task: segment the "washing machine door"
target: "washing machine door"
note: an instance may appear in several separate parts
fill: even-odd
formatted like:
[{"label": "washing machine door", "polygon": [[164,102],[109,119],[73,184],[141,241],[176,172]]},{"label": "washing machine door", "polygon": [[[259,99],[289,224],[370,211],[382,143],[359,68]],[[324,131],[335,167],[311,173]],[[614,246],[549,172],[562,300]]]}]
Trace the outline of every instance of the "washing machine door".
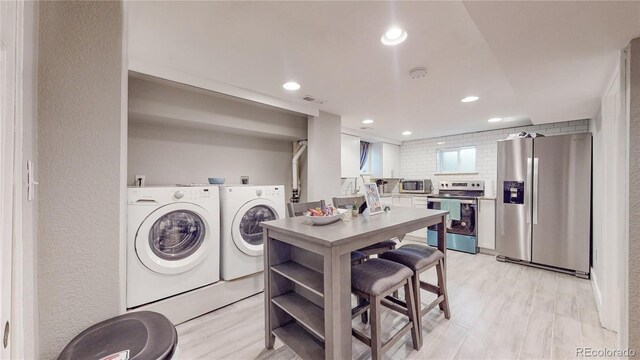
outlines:
[{"label": "washing machine door", "polygon": [[135,240],[135,247],[139,260],[150,270],[163,274],[176,274],[183,273],[193,268],[205,260],[210,251],[211,228],[207,220],[211,215],[203,208],[194,204],[186,203],[174,203],[159,208],[148,216],[139,227]]},{"label": "washing machine door", "polygon": [[232,227],[232,238],[237,248],[244,253],[251,256],[261,256],[263,253],[263,228],[259,225],[261,222],[279,219],[280,217],[275,209],[275,203],[266,199],[255,199],[244,204],[235,215]]}]

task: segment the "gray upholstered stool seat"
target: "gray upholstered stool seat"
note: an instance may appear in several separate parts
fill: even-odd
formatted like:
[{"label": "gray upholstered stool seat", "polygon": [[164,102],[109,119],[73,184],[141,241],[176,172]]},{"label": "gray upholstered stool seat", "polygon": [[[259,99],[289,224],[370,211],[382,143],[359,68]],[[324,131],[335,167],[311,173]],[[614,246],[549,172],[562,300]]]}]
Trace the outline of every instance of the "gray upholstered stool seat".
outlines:
[{"label": "gray upholstered stool seat", "polygon": [[[411,331],[413,347],[418,351],[420,347],[420,336],[418,332],[418,320],[416,314],[417,305],[415,301],[412,283],[413,271],[404,265],[387,260],[373,258],[351,268],[351,276],[352,291],[358,298],[358,306],[351,311],[353,318],[371,311],[371,319],[370,323],[371,335],[369,336],[359,330],[352,329],[353,336],[371,348],[371,356],[373,360],[379,360],[386,351],[403,338],[404,334]],[[381,323],[381,306],[387,307],[408,317],[408,322],[390,338],[387,342],[383,342],[381,336],[382,332]],[[404,302],[389,295],[402,287],[404,288]]]},{"label": "gray upholstered stool seat", "polygon": [[356,265],[361,263],[366,259],[366,255],[363,253],[359,251],[354,251],[350,253],[351,257],[351,261],[352,265]]},{"label": "gray upholstered stool seat", "polygon": [[128,313],[103,321],[88,328],[75,337],[63,350],[57,360],[90,359],[101,359],[111,355],[115,357],[118,353],[126,351],[126,358],[134,359],[167,360],[172,358],[176,352],[178,340],[178,336],[174,325],[163,315],[149,311],[142,311]]},{"label": "gray upholstered stool seat", "polygon": [[401,264],[381,259],[374,259],[368,260],[360,265],[353,266],[351,270],[352,288],[360,291],[366,294],[373,295],[379,295],[397,287],[404,281],[408,279],[413,275],[413,271]]},{"label": "gray upholstered stool seat", "polygon": [[357,250],[364,253],[368,256],[372,255],[376,255],[395,248],[396,244],[395,241],[391,240],[384,240],[384,241],[374,244]]},{"label": "gray upholstered stool seat", "polygon": [[[423,324],[421,318],[437,306],[443,311],[445,318],[450,319],[450,311],[446,284],[445,257],[444,253],[439,250],[423,244],[409,244],[394,250],[388,251],[378,256],[381,259],[396,262],[411,269],[413,273],[411,278],[412,282],[416,306],[415,311],[417,315],[416,320],[419,330]],[[438,282],[437,286],[420,280],[420,274],[434,267],[436,268]],[[420,289],[436,294],[437,298],[425,307],[421,307]],[[423,344],[422,333],[420,329],[420,344]]]},{"label": "gray upholstered stool seat", "polygon": [[409,244],[394,250],[391,250],[379,255],[380,258],[396,262],[404,265],[415,271],[418,271],[426,267],[433,267],[439,260],[444,258],[444,254],[440,251],[426,245],[416,244]]}]

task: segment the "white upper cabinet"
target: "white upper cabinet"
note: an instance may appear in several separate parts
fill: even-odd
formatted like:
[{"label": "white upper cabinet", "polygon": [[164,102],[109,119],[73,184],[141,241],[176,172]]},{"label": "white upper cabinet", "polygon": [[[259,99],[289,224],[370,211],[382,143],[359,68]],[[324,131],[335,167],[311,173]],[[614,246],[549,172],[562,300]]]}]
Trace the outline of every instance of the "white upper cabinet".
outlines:
[{"label": "white upper cabinet", "polygon": [[373,143],[370,148],[371,166],[371,172],[373,177],[380,178],[399,178],[400,174],[400,146],[386,143]]},{"label": "white upper cabinet", "polygon": [[345,178],[348,177],[360,177],[360,138],[355,136],[341,134],[341,177]]}]

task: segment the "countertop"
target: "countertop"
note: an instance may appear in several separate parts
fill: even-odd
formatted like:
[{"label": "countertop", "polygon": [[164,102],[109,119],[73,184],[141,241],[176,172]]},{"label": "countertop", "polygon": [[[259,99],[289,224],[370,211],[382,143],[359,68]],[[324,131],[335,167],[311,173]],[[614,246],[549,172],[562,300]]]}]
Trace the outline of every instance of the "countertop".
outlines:
[{"label": "countertop", "polygon": [[403,197],[408,198],[416,196],[421,197],[427,197],[432,194],[422,194],[418,193],[414,194],[408,193],[383,193],[385,194],[381,194],[380,197]]},{"label": "countertop", "polygon": [[[434,194],[418,194],[398,193],[386,193],[380,195],[381,198],[396,197],[408,198],[416,196],[419,197],[427,197],[436,195]],[[477,199],[482,200],[491,200],[495,201],[497,197],[493,197],[483,196],[485,197],[480,197]]]},{"label": "countertop", "polygon": [[303,241],[308,241],[330,247],[340,245],[356,238],[365,238],[370,235],[420,224],[426,226],[432,225],[441,221],[442,216],[448,214],[448,211],[419,209],[397,207],[390,211],[375,215],[363,215],[353,218],[350,222],[338,221],[334,223],[321,226],[313,225],[310,220],[303,216],[286,218],[263,222],[261,226],[270,230],[283,233]]}]

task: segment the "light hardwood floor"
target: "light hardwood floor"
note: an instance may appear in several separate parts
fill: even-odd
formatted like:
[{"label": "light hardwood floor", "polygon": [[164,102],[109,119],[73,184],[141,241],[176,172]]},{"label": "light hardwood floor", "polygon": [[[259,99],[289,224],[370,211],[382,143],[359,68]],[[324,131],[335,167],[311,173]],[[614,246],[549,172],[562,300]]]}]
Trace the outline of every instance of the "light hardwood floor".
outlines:
[{"label": "light hardwood floor", "polygon": [[[494,257],[485,255],[472,255],[449,251],[447,271],[452,318],[447,321],[438,309],[424,316],[423,325],[424,345],[419,352],[413,350],[409,334],[385,354],[385,358],[392,359],[557,359],[575,358],[575,347],[588,346],[593,348],[616,347],[616,333],[601,328],[590,282],[570,276],[519,265],[497,262]],[[177,326],[181,359],[297,359],[296,355],[277,340],[274,351],[264,350],[263,327],[263,295],[259,294]],[[386,309],[382,317],[382,327],[393,331],[385,332],[387,337],[406,323],[404,317]],[[353,339],[353,356],[357,359],[370,359],[370,349]],[[424,274],[422,279],[435,283],[435,269]],[[423,291],[422,301],[426,304],[433,299]],[[365,329],[369,328],[355,319],[352,325]]]}]

